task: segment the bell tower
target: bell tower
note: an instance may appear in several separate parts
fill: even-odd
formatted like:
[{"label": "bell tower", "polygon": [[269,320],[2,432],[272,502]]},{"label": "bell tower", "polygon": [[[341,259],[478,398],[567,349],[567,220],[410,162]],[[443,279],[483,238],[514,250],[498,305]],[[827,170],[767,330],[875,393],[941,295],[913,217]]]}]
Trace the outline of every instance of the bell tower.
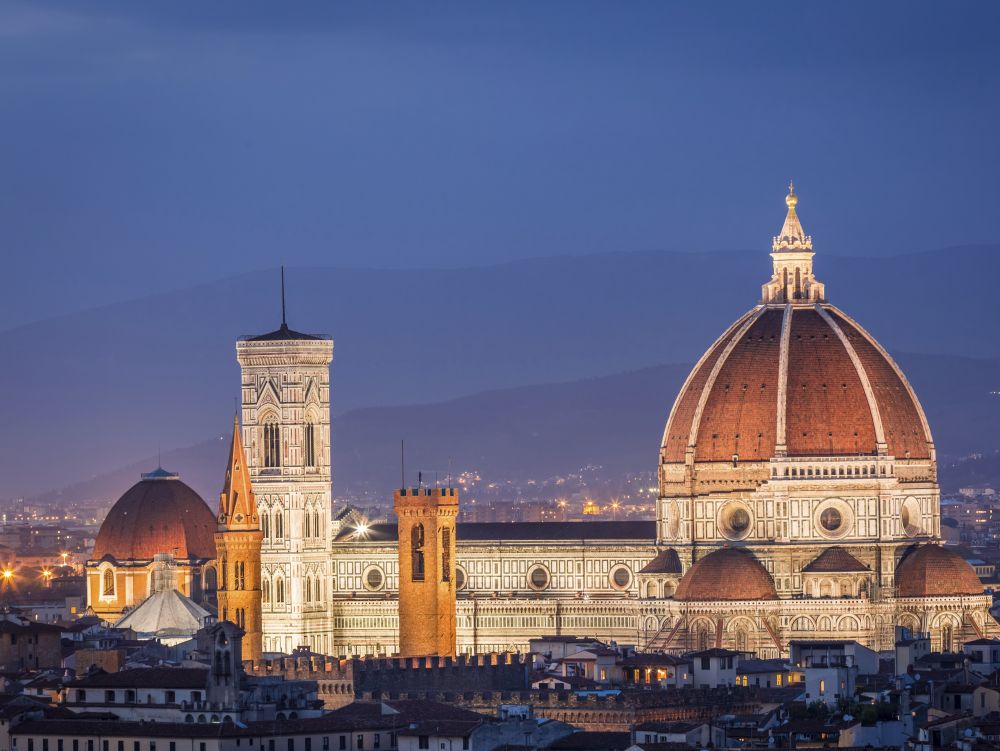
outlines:
[{"label": "bell tower", "polygon": [[234,424],[230,455],[223,489],[220,495],[217,531],[215,537],[219,570],[218,609],[220,620],[227,620],[237,625],[245,632],[244,647],[247,659],[258,659],[262,652],[261,594],[260,579],[261,546],[263,534],[260,528],[256,501],[251,485],[238,419],[234,417]]},{"label": "bell tower", "polygon": [[332,654],[335,648],[328,614],[332,501],[329,370],[333,354],[333,339],[291,330],[285,319],[284,288],[282,281],[282,321],[279,329],[262,335],[240,338],[235,349],[241,372],[243,438],[263,536],[261,552],[261,584],[264,652],[289,653],[304,645],[318,653]]},{"label": "bell tower", "polygon": [[458,496],[456,488],[428,488],[420,487],[398,489],[394,495],[394,505],[398,520],[399,594],[399,648],[401,656],[454,655],[456,650],[456,520],[458,509]]}]

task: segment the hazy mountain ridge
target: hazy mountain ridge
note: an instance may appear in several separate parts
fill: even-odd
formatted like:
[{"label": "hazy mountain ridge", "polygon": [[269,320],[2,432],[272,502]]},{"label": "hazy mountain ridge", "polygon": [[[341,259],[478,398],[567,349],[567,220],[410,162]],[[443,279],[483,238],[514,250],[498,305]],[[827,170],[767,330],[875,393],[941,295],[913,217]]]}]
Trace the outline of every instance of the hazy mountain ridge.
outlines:
[{"label": "hazy mountain ridge", "polygon": [[[765,251],[713,254],[642,252],[516,261],[494,266],[436,270],[288,269],[288,323],[302,331],[333,334],[336,346],[331,374],[333,410],[340,415],[364,405],[434,403],[460,395],[541,382],[565,382],[646,367],[655,362],[695,360],[731,321],[754,304],[771,265]],[[0,496],[35,493],[156,454],[157,447],[192,445],[229,423],[239,379],[234,350],[236,336],[275,329],[279,319],[277,271],[251,273],[0,332],[0,352],[16,367],[0,370],[0,385],[9,396],[0,441]],[[998,247],[960,248],[901,257],[864,259],[817,255],[817,276],[827,284],[828,296],[894,351],[935,351],[987,357],[1000,357],[1000,339],[992,335],[998,321],[989,275]],[[674,396],[657,395],[657,422],[662,423]]]},{"label": "hazy mountain ridge", "polygon": [[[363,488],[389,495],[399,476],[399,440],[405,439],[409,474],[424,470],[430,478],[437,471],[476,469],[491,479],[540,479],[570,472],[588,464],[600,464],[608,477],[654,470],[663,427],[674,398],[689,370],[689,365],[661,365],[600,378],[492,391],[435,404],[355,409],[334,419],[334,489],[339,498]],[[988,387],[1000,377],[1000,360],[986,361],[952,357],[903,354],[897,359],[923,400],[941,458],[941,484],[949,490],[966,482],[968,463],[951,460],[975,450],[995,451],[1000,445],[995,426],[1000,415],[1000,398],[990,395]],[[221,485],[229,436],[220,437],[163,456],[164,465],[177,471],[212,505]],[[63,492],[65,496],[114,499],[149,469],[152,459],[79,483]],[[978,482],[997,481],[992,465],[975,474]]]}]

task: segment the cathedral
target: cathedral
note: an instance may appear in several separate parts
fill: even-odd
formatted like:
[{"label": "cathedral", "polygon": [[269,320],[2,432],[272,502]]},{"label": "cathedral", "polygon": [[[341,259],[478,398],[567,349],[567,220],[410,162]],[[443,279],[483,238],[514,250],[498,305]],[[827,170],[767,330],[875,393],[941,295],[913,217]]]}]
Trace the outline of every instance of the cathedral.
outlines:
[{"label": "cathedral", "polygon": [[102,526],[87,574],[88,601],[95,614],[112,621],[148,596],[154,554],[173,555],[184,595],[206,602],[216,590],[219,616],[239,624],[248,634],[248,655],[290,652],[301,646],[323,654],[438,654],[525,650],[531,638],[553,634],[595,637],[665,653],[720,646],[771,657],[787,654],[789,640],[808,638],[854,639],[875,649],[892,648],[897,627],[930,634],[934,650],[950,650],[1000,630],[987,611],[992,602],[969,563],[942,545],[934,439],[917,396],[892,358],[856,321],[827,301],[825,286],[814,275],[812,241],[798,220],[796,192],[789,186],[785,222],[772,243],[772,277],[762,285],[760,300],[714,342],[696,364],[673,403],[659,450],[659,497],[655,521],[544,523],[455,523],[460,500],[454,488],[401,488],[394,497],[398,524],[366,525],[332,515],[329,371],[333,340],[292,331],[284,321],[275,332],[238,340],[235,351],[241,368],[241,409],[217,514],[173,474],[153,472],[121,497]]}]

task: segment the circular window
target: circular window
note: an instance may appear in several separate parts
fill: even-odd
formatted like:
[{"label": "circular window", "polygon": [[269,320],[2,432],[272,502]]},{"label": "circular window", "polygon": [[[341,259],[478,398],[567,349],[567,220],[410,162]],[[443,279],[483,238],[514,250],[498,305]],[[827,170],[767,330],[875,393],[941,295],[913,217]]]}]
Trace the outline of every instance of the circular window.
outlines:
[{"label": "circular window", "polygon": [[610,576],[610,581],[613,587],[620,590],[628,588],[632,581],[632,572],[627,566],[621,565],[612,569]]},{"label": "circular window", "polygon": [[456,589],[460,590],[464,589],[467,583],[467,578],[465,570],[461,567],[456,566]]},{"label": "circular window", "polygon": [[548,569],[542,565],[537,565],[528,571],[528,584],[530,588],[539,591],[548,588],[550,581],[550,575]]},{"label": "circular window", "polygon": [[835,532],[840,529],[843,523],[843,518],[840,512],[835,507],[828,507],[820,515],[820,523],[824,529],[830,532]]},{"label": "circular window", "polygon": [[821,503],[817,508],[814,515],[815,528],[820,535],[827,538],[840,538],[845,536],[850,532],[853,525],[853,515],[850,506],[839,499],[830,499]]},{"label": "circular window", "polygon": [[919,503],[916,498],[910,496],[905,499],[901,505],[900,520],[905,534],[909,536],[916,536],[924,533],[923,521]]},{"label": "circular window", "polygon": [[747,537],[751,533],[753,519],[749,508],[741,502],[735,502],[724,505],[719,513],[719,527],[722,535],[731,540],[741,540]]},{"label": "circular window", "polygon": [[374,566],[367,569],[363,576],[365,588],[371,591],[377,591],[383,588],[385,581],[384,573],[379,567]]}]

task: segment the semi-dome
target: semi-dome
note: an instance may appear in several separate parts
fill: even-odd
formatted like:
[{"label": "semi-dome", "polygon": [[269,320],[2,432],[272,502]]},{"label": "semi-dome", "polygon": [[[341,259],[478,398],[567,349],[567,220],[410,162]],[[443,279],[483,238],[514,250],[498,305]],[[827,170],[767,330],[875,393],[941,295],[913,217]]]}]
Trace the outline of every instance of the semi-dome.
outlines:
[{"label": "semi-dome", "polygon": [[772,579],[762,564],[748,551],[735,548],[721,548],[696,561],[681,579],[674,594],[674,599],[679,601],[774,600],[778,598]]},{"label": "semi-dome", "polygon": [[152,560],[157,553],[169,554],[177,559],[214,559],[216,554],[214,539],[216,528],[214,515],[202,498],[174,474],[159,469],[147,474],[120,497],[106,517],[97,536],[92,558],[98,560],[109,555],[117,560]]},{"label": "semi-dome", "polygon": [[798,199],[790,191],[786,222],[773,244],[774,273],[771,281],[763,285],[762,302],[738,319],[705,353],[688,377],[673,406],[661,444],[661,463],[767,461],[777,456],[802,457],[889,455],[898,459],[930,460],[933,456],[932,438],[918,398],[891,357],[859,324],[825,300],[825,287],[812,276],[812,239],[804,233],[794,210]]},{"label": "semi-dome", "polygon": [[952,596],[957,595],[983,595],[984,587],[972,566],[958,554],[940,545],[934,544],[923,544],[910,549],[897,565],[895,578],[898,597]]}]

